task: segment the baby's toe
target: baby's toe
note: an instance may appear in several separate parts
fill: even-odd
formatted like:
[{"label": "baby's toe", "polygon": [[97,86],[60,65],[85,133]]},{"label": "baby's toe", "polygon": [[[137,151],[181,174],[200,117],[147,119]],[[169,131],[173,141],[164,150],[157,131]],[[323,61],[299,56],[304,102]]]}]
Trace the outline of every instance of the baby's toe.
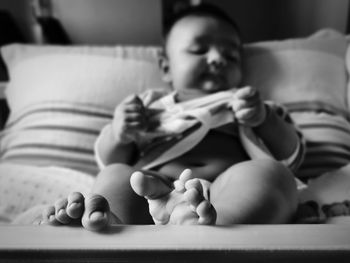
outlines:
[{"label": "baby's toe", "polygon": [[162,202],[161,198],[160,200],[148,200],[149,206],[149,212],[152,217],[155,224],[159,225],[163,225],[168,223],[170,216],[170,215],[166,208],[166,202]]},{"label": "baby's toe", "polygon": [[41,220],[35,223],[41,224],[45,224],[56,225],[61,223],[56,219],[55,213],[56,211],[54,206],[46,206],[42,211],[42,220]]},{"label": "baby's toe", "polygon": [[77,192],[73,192],[75,193],[71,193],[68,197],[68,202],[66,210],[68,216],[73,219],[77,219],[82,217],[84,210],[84,197],[81,193]]},{"label": "baby's toe", "polygon": [[161,179],[160,177],[152,175],[147,175],[141,172],[137,171],[131,175],[130,182],[130,184],[135,193],[146,198],[147,199],[157,199],[171,192],[172,190],[168,184],[168,182],[165,182],[165,179]]},{"label": "baby's toe", "polygon": [[175,191],[177,191],[179,193],[184,193],[186,190],[185,185],[187,181],[192,179],[192,171],[189,169],[185,169],[180,175],[178,179],[173,183]]},{"label": "baby's toe", "polygon": [[191,179],[186,182],[185,185],[186,190],[195,189],[197,190],[199,194],[203,196],[204,199],[209,200],[210,194],[210,187],[211,183],[209,181],[201,179],[195,178],[193,179]]},{"label": "baby's toe", "polygon": [[85,210],[82,219],[82,224],[85,228],[89,230],[96,231],[100,230],[108,226],[109,225],[110,215],[110,208],[107,200],[103,197],[99,195],[92,195],[90,196],[85,198]]},{"label": "baby's toe", "polygon": [[132,174],[130,178],[130,184],[135,193],[141,196],[143,196],[147,195],[147,192],[145,190],[145,175],[141,172],[137,171],[133,173]]},{"label": "baby's toe", "polygon": [[196,212],[197,208],[197,207],[204,199],[202,195],[200,193],[196,188],[192,188],[188,190],[184,193],[184,195],[186,200],[188,204],[193,212]]},{"label": "baby's toe", "polygon": [[68,215],[66,210],[68,202],[67,198],[63,198],[56,201],[54,206],[55,208],[55,216],[56,220],[62,224],[68,224],[71,220],[71,219]]},{"label": "baby's toe", "polygon": [[216,218],[217,216],[215,208],[213,207],[209,201],[205,200],[203,200],[197,207],[196,212],[198,215],[199,216],[198,223],[202,225],[214,225],[216,222]]},{"label": "baby's toe", "polygon": [[197,191],[201,193],[202,191],[203,193],[203,189],[201,181],[197,178],[192,178],[194,179],[191,179],[187,181],[186,180],[185,186],[186,190],[192,189],[194,189],[192,188],[197,189]]},{"label": "baby's toe", "polygon": [[192,171],[189,169],[185,169],[180,175],[178,180],[180,180],[184,184],[189,180],[193,178],[192,175]]},{"label": "baby's toe", "polygon": [[184,182],[180,180],[176,180],[176,182],[175,180],[173,184],[174,186],[174,190],[179,193],[184,193],[186,191]]}]

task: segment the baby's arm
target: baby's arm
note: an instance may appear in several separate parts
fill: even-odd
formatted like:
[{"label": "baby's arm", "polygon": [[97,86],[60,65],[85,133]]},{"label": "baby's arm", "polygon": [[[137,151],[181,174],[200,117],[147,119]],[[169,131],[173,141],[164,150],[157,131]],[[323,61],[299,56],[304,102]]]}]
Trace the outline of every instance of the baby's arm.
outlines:
[{"label": "baby's arm", "polygon": [[115,110],[112,122],[105,127],[100,134],[95,147],[96,155],[101,163],[105,165],[113,163],[121,163],[132,164],[137,156],[137,148],[135,144],[135,139],[140,130],[144,128],[146,123],[145,110],[142,102],[139,97],[135,95],[132,95],[128,97],[117,106]]},{"label": "baby's arm", "polygon": [[258,136],[262,140],[269,150],[277,160],[282,160],[287,159],[294,154],[296,150],[300,147],[300,138],[297,131],[291,121],[288,115],[284,112],[282,108],[278,112],[273,108],[265,104],[261,99],[257,90],[252,87],[245,87],[238,90],[235,94],[235,98],[232,104],[233,111],[235,112],[235,116],[238,122],[253,129]]}]

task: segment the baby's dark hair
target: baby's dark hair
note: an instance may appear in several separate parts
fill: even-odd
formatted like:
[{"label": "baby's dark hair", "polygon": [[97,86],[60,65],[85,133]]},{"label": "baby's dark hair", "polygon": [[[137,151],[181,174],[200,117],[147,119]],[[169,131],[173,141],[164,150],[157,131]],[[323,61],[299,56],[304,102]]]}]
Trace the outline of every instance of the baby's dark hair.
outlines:
[{"label": "baby's dark hair", "polygon": [[208,16],[225,22],[231,25],[236,32],[239,38],[241,39],[241,33],[239,28],[237,24],[230,16],[217,6],[211,4],[205,3],[203,4],[186,6],[185,8],[182,8],[173,14],[171,18],[167,22],[164,26],[163,31],[163,37],[164,45],[166,43],[170,33],[175,24],[180,20],[185,17],[190,16]]}]

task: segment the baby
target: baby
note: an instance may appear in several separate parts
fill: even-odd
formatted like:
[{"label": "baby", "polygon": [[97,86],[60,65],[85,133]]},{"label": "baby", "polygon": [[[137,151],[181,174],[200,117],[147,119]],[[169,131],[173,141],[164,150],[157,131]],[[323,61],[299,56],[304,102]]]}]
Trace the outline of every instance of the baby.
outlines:
[{"label": "baby", "polygon": [[219,225],[265,223],[286,223],[292,218],[297,206],[297,190],[292,170],[297,168],[303,158],[304,148],[300,135],[283,109],[275,104],[262,101],[256,87],[240,87],[242,80],[242,44],[239,31],[234,21],[222,11],[214,6],[200,5],[184,10],[176,16],[165,31],[164,51],[160,63],[164,81],[171,85],[173,92],[169,93],[153,91],[140,95],[131,95],[115,108],[113,121],[103,129],[95,145],[96,157],[102,169],[96,180],[91,195],[84,196],[80,193],[73,193],[46,209],[43,214],[43,223],[56,224],[67,224],[77,221],[90,230],[99,230],[112,223],[135,224],[213,224]]}]

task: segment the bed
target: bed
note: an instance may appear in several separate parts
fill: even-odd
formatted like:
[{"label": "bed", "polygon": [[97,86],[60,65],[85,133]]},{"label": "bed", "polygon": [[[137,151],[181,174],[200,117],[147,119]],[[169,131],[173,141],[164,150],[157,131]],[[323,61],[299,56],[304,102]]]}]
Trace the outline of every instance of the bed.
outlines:
[{"label": "bed", "polygon": [[5,46],[0,50],[11,79],[6,85],[5,94],[10,113],[0,136],[0,262],[47,262],[53,259],[59,262],[152,262],[156,261],[175,262],[211,262],[215,260],[222,262],[311,262],[349,262],[350,258],[350,182],[350,166],[346,165],[350,158],[346,150],[350,148],[349,84],[350,56],[348,36],[333,29],[322,29],[306,37],[272,41],[253,42],[244,46],[246,61],[244,66],[245,82],[259,87],[264,98],[281,102],[290,110],[293,118],[303,131],[308,148],[306,157],[298,175],[303,180],[313,178],[306,187],[300,189],[301,218],[298,224],[276,225],[200,226],[113,226],[104,233],[94,233],[75,227],[44,227],[10,224],[33,206],[47,204],[73,191],[88,192],[98,171],[93,152],[94,142],[102,127],[111,120],[114,107],[128,94],[141,92],[148,88],[169,89],[162,82],[157,63],[158,46],[127,45],[97,46],[78,45],[74,46],[15,44]]}]

